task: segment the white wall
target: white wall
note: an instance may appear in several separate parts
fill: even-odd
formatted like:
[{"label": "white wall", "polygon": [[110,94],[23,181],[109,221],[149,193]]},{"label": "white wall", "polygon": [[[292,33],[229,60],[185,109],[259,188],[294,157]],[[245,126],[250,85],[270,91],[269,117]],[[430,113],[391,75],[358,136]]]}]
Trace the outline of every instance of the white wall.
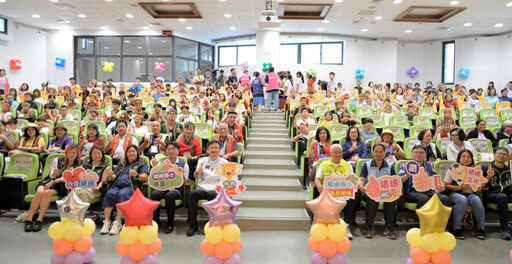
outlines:
[{"label": "white wall", "polygon": [[[50,80],[50,82],[57,85],[62,84],[69,84],[69,78],[74,75],[74,64],[73,43],[74,37],[71,31],[50,31],[46,37],[46,59],[47,63],[46,74],[46,80]],[[55,65],[56,57],[65,58],[65,67],[58,67]]]}]

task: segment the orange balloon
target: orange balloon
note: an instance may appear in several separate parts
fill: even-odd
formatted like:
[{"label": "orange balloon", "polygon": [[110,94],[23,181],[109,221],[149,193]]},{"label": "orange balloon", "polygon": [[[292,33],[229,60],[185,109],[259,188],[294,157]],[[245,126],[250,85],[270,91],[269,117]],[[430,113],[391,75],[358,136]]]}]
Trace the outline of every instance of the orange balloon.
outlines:
[{"label": "orange balloon", "polygon": [[209,244],[205,238],[201,243],[200,247],[201,251],[204,255],[209,256],[213,255],[215,252],[215,245]]},{"label": "orange balloon", "polygon": [[158,237],[152,244],[148,245],[146,245],[147,247],[148,254],[154,254],[158,253],[161,249],[162,247],[162,243],[160,239]]},{"label": "orange balloon", "polygon": [[425,264],[429,262],[431,257],[429,253],[425,251],[422,247],[414,247],[410,252],[410,257],[412,261],[416,264]]},{"label": "orange balloon", "polygon": [[69,254],[73,251],[73,242],[71,242],[63,238],[62,239],[54,240],[53,241],[54,252],[58,255],[61,256],[65,256]]},{"label": "orange balloon", "polygon": [[232,255],[233,251],[231,244],[223,240],[223,241],[216,245],[215,248],[214,252],[217,258],[223,260],[227,259]]},{"label": "orange balloon", "polygon": [[233,243],[231,243],[232,248],[233,252],[234,253],[238,253],[242,248],[242,243],[241,239],[239,239]]},{"label": "orange balloon", "polygon": [[334,256],[337,252],[337,245],[329,239],[325,239],[325,240],[319,243],[319,247],[318,247],[320,254],[324,257],[329,258]]},{"label": "orange balloon", "polygon": [[431,254],[431,262],[434,264],[448,264],[452,263],[452,259],[451,255],[448,251],[444,250],[440,250],[436,252]]},{"label": "orange balloon", "polygon": [[319,251],[319,248],[320,242],[319,242],[315,240],[311,237],[308,240],[308,246],[312,251],[317,252]]},{"label": "orange balloon", "polygon": [[512,261],[512,249],[509,254],[510,254],[510,257]]},{"label": "orange balloon", "polygon": [[346,237],[340,242],[336,243],[337,247],[337,252],[340,253],[346,253],[350,250],[351,246],[351,244],[350,240]]},{"label": "orange balloon", "polygon": [[88,252],[91,248],[93,245],[93,241],[91,237],[89,236],[82,236],[77,240],[73,242],[74,244],[74,248],[77,252],[82,253]]},{"label": "orange balloon", "polygon": [[116,249],[119,255],[124,256],[128,256],[129,250],[129,246],[126,245],[120,241],[119,240],[116,246]]},{"label": "orange balloon", "polygon": [[144,259],[148,253],[148,251],[146,245],[145,245],[140,242],[137,242],[129,246],[129,252],[128,256],[133,260],[136,261],[140,261]]}]

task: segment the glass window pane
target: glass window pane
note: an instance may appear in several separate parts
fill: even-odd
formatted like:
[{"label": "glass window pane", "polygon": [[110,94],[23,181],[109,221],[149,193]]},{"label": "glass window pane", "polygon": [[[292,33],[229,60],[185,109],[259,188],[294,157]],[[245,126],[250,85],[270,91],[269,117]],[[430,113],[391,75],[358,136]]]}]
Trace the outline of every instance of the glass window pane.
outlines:
[{"label": "glass window pane", "polygon": [[255,65],[256,63],[256,47],[254,46],[239,46],[238,49],[238,64],[236,65],[239,65],[245,62],[248,62],[249,65]]},{"label": "glass window pane", "polygon": [[98,55],[120,55],[121,51],[121,37],[98,37],[97,39]]},{"label": "glass window pane", "polygon": [[135,80],[136,77],[140,77],[142,82],[143,81],[148,81],[148,79],[146,73],[146,59],[143,57],[124,57],[122,66],[123,66],[122,73],[122,80],[125,81]]},{"label": "glass window pane", "polygon": [[92,37],[90,38],[76,38],[76,54],[88,54],[93,55],[94,53],[94,38]]},{"label": "glass window pane", "polygon": [[204,61],[212,62],[213,64],[213,46],[205,45],[202,44],[201,47],[201,60]]},{"label": "glass window pane", "polygon": [[[171,61],[172,61],[171,57],[151,57],[149,58],[148,59],[148,75],[149,75],[151,80],[152,80],[157,77],[163,77],[166,83],[167,82],[171,82],[172,65]],[[164,63],[164,71],[162,72],[155,72],[155,63]]]},{"label": "glass window pane", "polygon": [[168,37],[149,37],[149,44],[148,55],[171,55],[172,53],[172,38]]},{"label": "glass window pane", "polygon": [[319,64],[320,62],[320,44],[302,44],[301,47],[301,64]]},{"label": "glass window pane", "polygon": [[196,61],[187,60],[181,59],[177,59],[176,62],[176,76],[178,80],[179,78],[183,79],[185,83],[192,83],[193,76],[195,75],[195,70],[198,66]]},{"label": "glass window pane", "polygon": [[232,66],[237,65],[236,58],[237,47],[220,47],[219,50],[219,66]]},{"label": "glass window pane", "polygon": [[90,80],[94,79],[95,69],[95,58],[93,57],[77,57],[75,62],[76,64],[76,71],[77,83],[82,84],[86,83]]},{"label": "glass window pane", "polygon": [[443,60],[444,58],[443,65],[443,83],[452,84],[454,83],[454,71],[455,49],[455,43],[451,42],[452,43],[443,43],[443,53],[444,51]]},{"label": "glass window pane", "polygon": [[328,44],[322,44],[322,62],[323,64],[327,63],[340,64],[342,63],[342,44],[340,43],[330,43]]},{"label": "glass window pane", "polygon": [[146,55],[146,37],[123,37],[123,55]]},{"label": "glass window pane", "polygon": [[176,56],[193,59],[198,59],[198,43],[178,38],[174,38],[176,39]]},{"label": "glass window pane", "polygon": [[[212,64],[201,64],[201,66],[200,66],[202,74],[206,77],[207,76],[206,71],[207,70],[211,71],[210,72],[210,74],[208,75],[212,76],[213,68],[214,68]],[[213,83],[209,83],[212,84],[213,86]]]},{"label": "glass window pane", "polygon": [[[120,58],[118,57],[98,57],[97,62],[97,72],[96,79],[99,80],[107,80],[110,78],[112,78],[114,82],[119,81],[121,76],[120,66]],[[113,70],[112,72],[105,71],[103,70],[105,61],[106,62],[112,62],[114,63]],[[128,80],[135,80],[135,75],[133,78]]]},{"label": "glass window pane", "polygon": [[298,49],[298,45],[294,44],[295,45],[281,45],[280,48],[280,63],[283,64],[297,64]]}]

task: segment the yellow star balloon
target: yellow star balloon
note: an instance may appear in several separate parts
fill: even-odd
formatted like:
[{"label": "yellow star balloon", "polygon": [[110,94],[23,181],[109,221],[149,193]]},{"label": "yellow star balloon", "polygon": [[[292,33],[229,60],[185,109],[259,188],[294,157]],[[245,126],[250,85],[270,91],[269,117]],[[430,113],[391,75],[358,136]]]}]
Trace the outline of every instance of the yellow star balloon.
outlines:
[{"label": "yellow star balloon", "polygon": [[314,216],[313,220],[313,224],[319,223],[326,224],[340,224],[340,217],[339,215],[343,208],[346,206],[347,202],[334,199],[329,191],[325,190],[315,199],[311,201],[306,202],[307,207],[311,210]]},{"label": "yellow star balloon", "polygon": [[445,231],[445,228],[451,214],[452,208],[443,205],[439,198],[437,194],[434,194],[426,204],[421,208],[416,210],[420,223],[420,232],[422,236],[429,233],[440,233]]}]

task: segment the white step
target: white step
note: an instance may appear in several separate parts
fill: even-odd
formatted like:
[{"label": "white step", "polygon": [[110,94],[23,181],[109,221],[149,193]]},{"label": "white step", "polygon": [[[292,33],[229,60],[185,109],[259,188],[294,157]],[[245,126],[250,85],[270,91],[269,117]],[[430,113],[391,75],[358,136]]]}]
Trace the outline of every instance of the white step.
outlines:
[{"label": "white step", "polygon": [[274,128],[262,127],[254,128],[254,127],[250,129],[251,136],[254,133],[261,133],[259,132],[266,133],[286,133],[286,135],[289,131],[290,130],[284,127],[282,128]]},{"label": "white step", "polygon": [[305,208],[305,202],[308,198],[308,193],[305,191],[262,191],[252,190],[254,191],[248,190],[241,194],[234,199],[244,202],[242,206],[247,207],[257,207],[280,208]]},{"label": "white step", "polygon": [[259,131],[250,131],[250,138],[267,138],[269,137],[275,139],[290,140],[290,137],[287,132],[281,132],[265,131],[267,132]]},{"label": "white step", "polygon": [[251,119],[251,124],[279,124],[286,125],[286,121],[283,119],[273,120],[275,119],[253,119],[252,121]]},{"label": "white step", "polygon": [[282,129],[286,129],[286,124],[284,123],[273,123],[269,124],[261,123],[251,123],[251,129],[258,128],[265,129],[269,128],[271,129],[275,128]]},{"label": "white step", "polygon": [[292,160],[270,159],[255,159],[249,158],[244,160],[244,168],[249,169],[253,169],[262,168],[270,170],[275,169],[288,169],[292,170],[296,169],[296,165],[294,161]]},{"label": "white step", "polygon": [[259,178],[253,177],[255,178],[243,178],[243,182],[246,187],[250,190],[261,191],[302,191],[302,186],[297,178]]},{"label": "white step", "polygon": [[262,143],[264,144],[258,143],[248,143],[246,150],[246,151],[253,150],[265,150],[269,152],[270,153],[273,151],[277,151],[290,150],[291,148],[291,140],[290,142],[270,143]]},{"label": "white step", "polygon": [[247,140],[248,145],[249,144],[254,144],[252,143],[259,144],[289,144],[287,145],[291,146],[291,141],[289,137],[283,138],[275,138],[270,136],[266,137],[264,136],[260,137],[252,136],[252,133]]},{"label": "white step", "polygon": [[295,169],[290,170],[284,169],[275,169],[269,170],[262,168],[251,169],[244,166],[243,172],[240,176],[240,178],[244,179],[251,178],[271,178],[269,179],[285,178],[300,179],[302,178],[300,170],[295,168]]},{"label": "white step", "polygon": [[270,208],[248,207],[241,206],[236,215],[237,225],[243,230],[308,230],[310,227],[310,219],[307,211],[303,208]]},{"label": "white step", "polygon": [[247,159],[267,159],[271,158],[282,159],[295,159],[295,152],[288,150],[274,151],[249,149],[244,152],[244,157]]}]

